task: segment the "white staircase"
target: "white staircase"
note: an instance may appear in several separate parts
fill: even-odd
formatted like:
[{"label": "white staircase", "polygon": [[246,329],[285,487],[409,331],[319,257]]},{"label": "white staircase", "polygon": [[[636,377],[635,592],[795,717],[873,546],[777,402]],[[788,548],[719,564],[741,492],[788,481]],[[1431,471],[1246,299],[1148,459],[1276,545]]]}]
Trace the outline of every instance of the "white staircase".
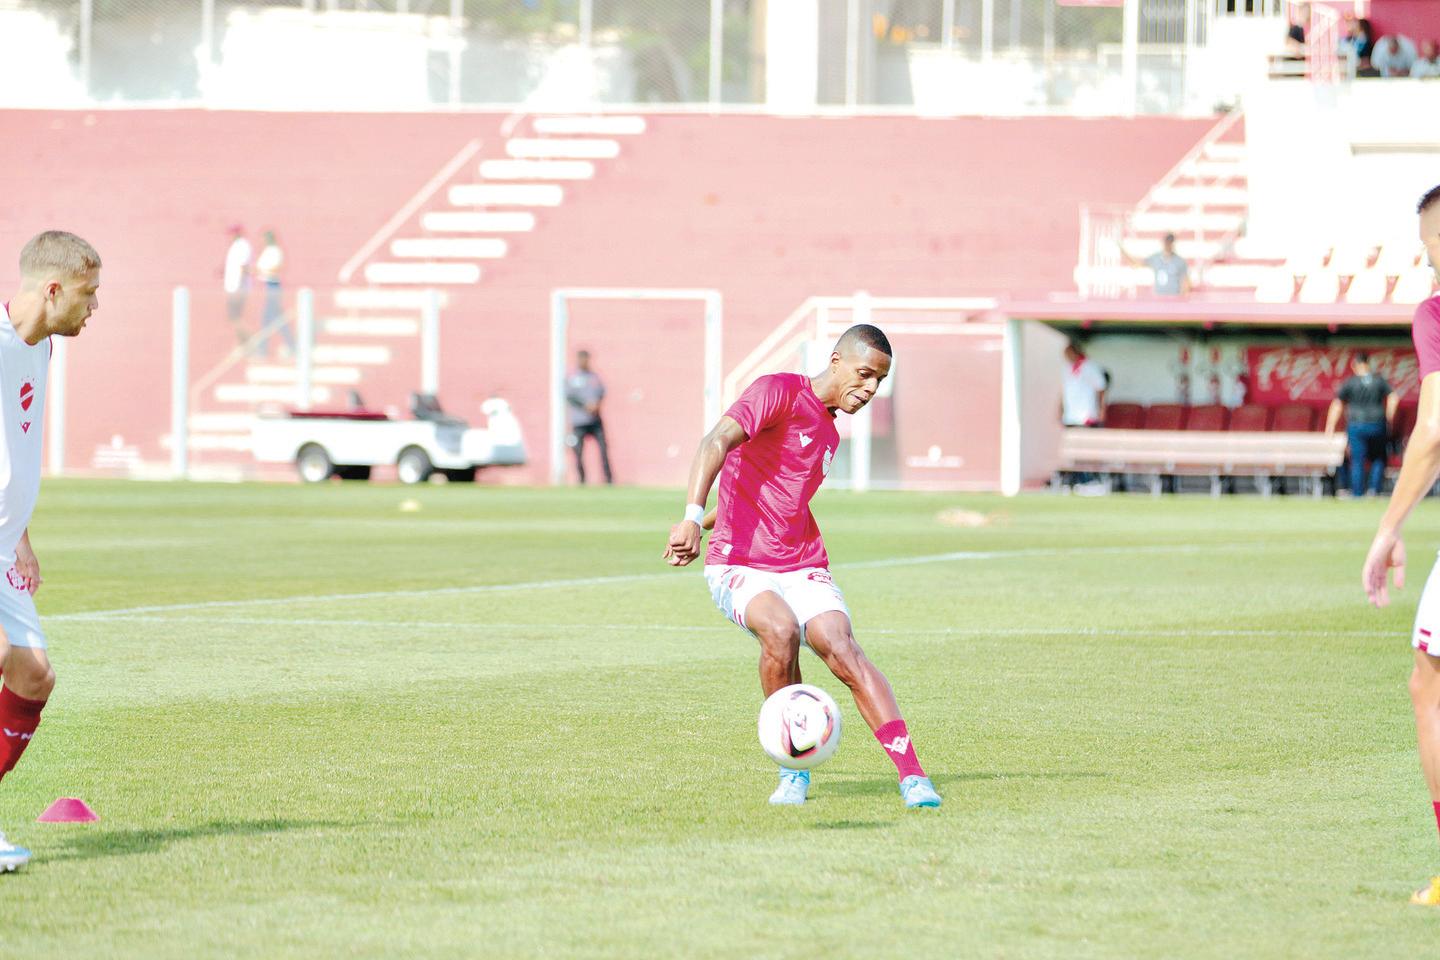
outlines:
[{"label": "white staircase", "polygon": [[[504,157],[467,162],[479,150],[476,143],[459,154],[346,265],[328,304],[317,301],[309,403],[316,409],[346,408],[351,388],[364,395],[368,372],[415,355],[422,325],[421,314],[431,290],[439,290],[442,317],[449,298],[445,292],[483,285],[484,265],[516,254],[516,243],[543,227],[544,213],[565,203],[572,188],[595,178],[605,163],[621,155],[624,139],[644,134],[648,122],[641,116],[532,116],[517,120],[503,146]],[[190,436],[193,475],[232,479],[254,475],[250,454],[252,425],[261,413],[295,408],[299,401],[298,369],[293,361],[232,357],[199,381],[191,397]],[[467,169],[475,179],[457,182]]]}]

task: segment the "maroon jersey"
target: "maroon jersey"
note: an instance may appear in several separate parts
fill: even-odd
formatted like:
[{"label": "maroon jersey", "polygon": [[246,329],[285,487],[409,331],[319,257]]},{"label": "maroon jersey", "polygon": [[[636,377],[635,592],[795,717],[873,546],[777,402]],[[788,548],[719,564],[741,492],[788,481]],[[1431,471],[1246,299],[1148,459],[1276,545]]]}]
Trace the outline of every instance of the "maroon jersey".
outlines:
[{"label": "maroon jersey", "polygon": [[744,429],[749,439],[728,454],[720,475],[717,519],[705,562],[710,565],[738,565],[779,572],[828,566],[828,558],[809,504],[830,469],[839,441],[833,414],[813,392],[808,376],[787,373],[763,376],[752,383],[726,413]]},{"label": "maroon jersey", "polygon": [[1418,362],[1420,379],[1423,380],[1429,374],[1440,370],[1440,297],[1435,297],[1421,303],[1415,313],[1412,328],[1412,336]]}]

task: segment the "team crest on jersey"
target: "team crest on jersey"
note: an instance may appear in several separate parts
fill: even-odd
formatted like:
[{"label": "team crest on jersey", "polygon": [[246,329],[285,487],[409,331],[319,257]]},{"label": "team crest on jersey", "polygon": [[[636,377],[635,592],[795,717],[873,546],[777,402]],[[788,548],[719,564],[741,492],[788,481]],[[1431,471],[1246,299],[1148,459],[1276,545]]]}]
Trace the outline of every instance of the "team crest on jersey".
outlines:
[{"label": "team crest on jersey", "polygon": [[[22,383],[19,393],[19,401],[22,413],[28,412],[35,398],[35,392],[33,380],[27,380]],[[28,434],[29,427],[33,424],[29,419],[21,422],[22,433]]]},{"label": "team crest on jersey", "polygon": [[6,577],[7,581],[12,588],[18,591],[28,590],[28,586],[23,575],[19,573],[18,569],[13,566],[6,571]]},{"label": "team crest on jersey", "polygon": [[823,459],[822,468],[822,475],[827,477],[831,469],[834,455],[834,449],[827,448]]}]

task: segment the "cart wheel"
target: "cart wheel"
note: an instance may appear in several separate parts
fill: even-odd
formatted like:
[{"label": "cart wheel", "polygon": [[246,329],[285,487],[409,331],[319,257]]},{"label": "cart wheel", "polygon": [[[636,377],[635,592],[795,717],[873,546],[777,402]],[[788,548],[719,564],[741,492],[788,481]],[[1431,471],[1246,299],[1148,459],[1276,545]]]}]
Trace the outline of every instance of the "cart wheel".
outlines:
[{"label": "cart wheel", "polygon": [[368,481],[371,476],[371,467],[367,465],[355,465],[351,466],[342,466],[336,468],[336,474],[343,480],[352,481]]},{"label": "cart wheel", "polygon": [[447,469],[443,472],[449,482],[468,483],[475,481],[477,470],[474,466],[469,468]]},{"label": "cart wheel", "polygon": [[323,482],[335,473],[335,467],[327,451],[317,443],[308,443],[299,450],[296,461],[297,470],[302,481],[309,483]]},{"label": "cart wheel", "polygon": [[402,451],[397,462],[397,470],[399,478],[404,484],[417,484],[426,481],[433,472],[433,466],[428,456],[424,450],[418,447],[409,447]]}]

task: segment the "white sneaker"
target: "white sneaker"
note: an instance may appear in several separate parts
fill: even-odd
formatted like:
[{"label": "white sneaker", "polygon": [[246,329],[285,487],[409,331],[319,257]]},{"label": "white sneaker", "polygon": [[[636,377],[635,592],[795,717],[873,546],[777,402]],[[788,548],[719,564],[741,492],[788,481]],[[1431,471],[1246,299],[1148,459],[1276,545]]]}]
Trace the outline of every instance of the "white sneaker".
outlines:
[{"label": "white sneaker", "polygon": [[12,872],[24,866],[30,861],[31,854],[28,849],[11,844],[5,839],[4,834],[0,832],[0,873]]}]

